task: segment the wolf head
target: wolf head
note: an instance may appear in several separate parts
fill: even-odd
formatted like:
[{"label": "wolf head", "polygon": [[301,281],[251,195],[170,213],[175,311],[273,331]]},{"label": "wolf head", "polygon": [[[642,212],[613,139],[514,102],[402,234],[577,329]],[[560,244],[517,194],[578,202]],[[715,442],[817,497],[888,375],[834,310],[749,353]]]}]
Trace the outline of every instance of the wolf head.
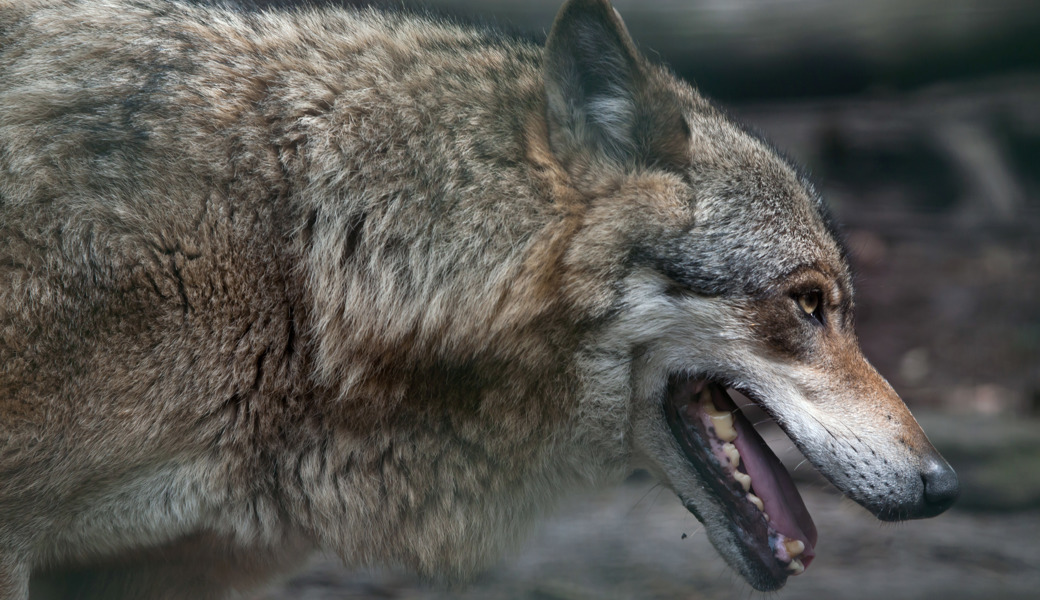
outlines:
[{"label": "wolf head", "polygon": [[846,254],[822,200],[802,175],[767,144],[736,125],[689,87],[639,55],[621,20],[606,0],[571,0],[561,10],[548,38],[544,68],[549,149],[587,203],[583,225],[565,259],[573,273],[622,272],[610,315],[597,333],[600,340],[587,358],[586,412],[628,412],[621,436],[635,462],[667,483],[705,527],[718,552],[758,590],[776,589],[805,568],[815,555],[816,530],[789,476],[726,393],[737,389],[772,416],[814,465],[843,492],[884,521],[928,517],[948,509],[958,493],[957,476],[930,443],[895,391],[862,356],[853,329],[853,288]]}]

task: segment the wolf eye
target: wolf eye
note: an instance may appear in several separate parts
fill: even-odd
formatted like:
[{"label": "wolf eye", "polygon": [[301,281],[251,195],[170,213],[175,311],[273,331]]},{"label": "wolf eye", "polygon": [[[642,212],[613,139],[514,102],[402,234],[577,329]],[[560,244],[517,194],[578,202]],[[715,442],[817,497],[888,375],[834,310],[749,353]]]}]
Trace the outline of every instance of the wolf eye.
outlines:
[{"label": "wolf eye", "polygon": [[806,293],[798,294],[796,298],[798,305],[805,314],[812,317],[822,324],[823,320],[821,294],[818,290]]}]

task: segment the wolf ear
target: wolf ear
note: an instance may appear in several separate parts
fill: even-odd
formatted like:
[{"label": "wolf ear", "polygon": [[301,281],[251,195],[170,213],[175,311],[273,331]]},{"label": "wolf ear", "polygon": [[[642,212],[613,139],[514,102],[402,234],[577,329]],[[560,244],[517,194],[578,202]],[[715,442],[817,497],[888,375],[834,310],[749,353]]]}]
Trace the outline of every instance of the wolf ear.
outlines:
[{"label": "wolf ear", "polygon": [[569,0],[558,13],[547,40],[544,70],[549,141],[556,158],[571,172],[588,170],[604,163],[615,166],[666,165],[684,159],[689,137],[689,129],[674,97],[668,93],[655,90],[650,73],[619,16],[607,0]]}]

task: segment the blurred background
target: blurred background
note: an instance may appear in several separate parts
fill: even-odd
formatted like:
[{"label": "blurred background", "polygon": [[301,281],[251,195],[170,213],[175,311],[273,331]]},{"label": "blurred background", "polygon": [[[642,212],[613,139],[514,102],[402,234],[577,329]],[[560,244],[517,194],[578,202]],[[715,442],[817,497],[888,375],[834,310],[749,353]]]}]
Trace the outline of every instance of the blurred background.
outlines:
[{"label": "blurred background", "polygon": [[[641,49],[669,66],[808,168],[844,226],[857,273],[858,329],[865,353],[898,390],[962,478],[962,496],[955,508],[938,519],[886,526],[840,496],[805,464],[794,470],[821,534],[813,567],[770,598],[1040,598],[1040,1],[1018,0],[614,0]],[[629,598],[747,598],[756,596],[713,552],[697,522],[668,491],[637,475],[619,488],[573,496],[509,557],[470,587],[456,591],[431,587],[398,570],[349,572],[332,559],[321,559],[308,571],[268,593],[264,598],[513,598],[551,600]],[[544,37],[562,0],[432,0],[412,5]],[[779,431],[765,436],[793,468],[802,462]]]}]

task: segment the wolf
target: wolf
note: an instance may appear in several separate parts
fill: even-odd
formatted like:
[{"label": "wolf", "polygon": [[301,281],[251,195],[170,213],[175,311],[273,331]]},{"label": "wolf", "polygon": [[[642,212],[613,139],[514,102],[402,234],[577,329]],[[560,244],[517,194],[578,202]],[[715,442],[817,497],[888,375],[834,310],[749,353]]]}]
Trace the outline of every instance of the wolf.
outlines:
[{"label": "wolf", "polygon": [[702,524],[721,557],[758,590],[776,590],[814,559],[818,533],[790,477],[729,395],[735,389],[766,411],[833,485],[883,521],[931,517],[950,507],[958,493],[957,475],[930,443],[900,398],[861,353],[853,330],[853,289],[847,252],[821,198],[799,169],[669,71],[643,57],[608,0],[568,0],[543,44],[430,16],[325,7],[249,10],[165,0],[0,0],[0,598],[223,598],[297,567],[314,549],[335,552],[350,564],[399,563],[433,579],[461,580],[490,565],[567,489],[620,480],[638,468],[654,474]]}]

